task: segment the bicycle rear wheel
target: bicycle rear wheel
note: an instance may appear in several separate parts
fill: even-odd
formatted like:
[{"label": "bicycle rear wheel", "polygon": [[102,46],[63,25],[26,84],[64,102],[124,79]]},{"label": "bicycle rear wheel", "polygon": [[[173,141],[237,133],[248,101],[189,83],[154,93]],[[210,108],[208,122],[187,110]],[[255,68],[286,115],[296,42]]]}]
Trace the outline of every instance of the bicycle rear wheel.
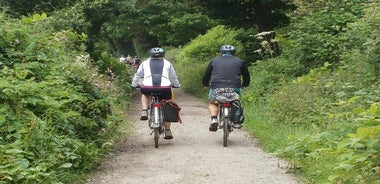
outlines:
[{"label": "bicycle rear wheel", "polygon": [[158,142],[159,144],[159,128],[154,128],[154,136],[155,148],[158,148],[159,146]]},{"label": "bicycle rear wheel", "polygon": [[229,119],[225,117],[224,116],[222,120],[223,122],[223,146],[226,147],[227,147],[228,143],[228,137],[230,132],[229,131]]}]

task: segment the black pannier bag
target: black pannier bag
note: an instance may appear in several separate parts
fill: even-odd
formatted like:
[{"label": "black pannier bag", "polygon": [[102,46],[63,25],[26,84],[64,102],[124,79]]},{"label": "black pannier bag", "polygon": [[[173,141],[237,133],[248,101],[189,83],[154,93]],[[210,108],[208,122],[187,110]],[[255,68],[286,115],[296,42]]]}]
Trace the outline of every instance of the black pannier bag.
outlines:
[{"label": "black pannier bag", "polygon": [[180,118],[180,113],[181,107],[173,100],[162,100],[161,103],[163,107],[163,118],[164,122],[178,122],[182,123],[181,116]]},{"label": "black pannier bag", "polygon": [[239,100],[234,100],[236,101],[231,102],[231,120],[233,123],[242,124],[244,122],[243,107],[242,109],[241,104]]}]

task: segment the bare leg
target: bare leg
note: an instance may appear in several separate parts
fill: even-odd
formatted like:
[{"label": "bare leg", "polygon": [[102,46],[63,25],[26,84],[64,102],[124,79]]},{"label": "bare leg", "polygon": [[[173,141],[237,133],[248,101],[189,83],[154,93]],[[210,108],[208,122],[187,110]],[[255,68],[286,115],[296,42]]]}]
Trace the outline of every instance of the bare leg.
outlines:
[{"label": "bare leg", "polygon": [[143,111],[144,109],[148,109],[149,106],[150,96],[149,96],[142,94],[141,97],[141,102]]},{"label": "bare leg", "polygon": [[169,122],[164,122],[164,125],[165,129],[170,129],[171,123]]},{"label": "bare leg", "polygon": [[209,130],[213,132],[217,131],[218,127],[218,124],[217,119],[216,121],[218,115],[219,109],[218,104],[217,106],[214,102],[210,102],[208,108],[211,115],[212,119],[209,129]]},{"label": "bare leg", "polygon": [[213,102],[210,102],[208,108],[211,116],[217,116],[219,111],[219,109],[217,105]]},{"label": "bare leg", "polygon": [[141,98],[142,110],[140,118],[140,120],[148,120],[148,109],[149,105],[150,97],[143,94],[142,93]]}]

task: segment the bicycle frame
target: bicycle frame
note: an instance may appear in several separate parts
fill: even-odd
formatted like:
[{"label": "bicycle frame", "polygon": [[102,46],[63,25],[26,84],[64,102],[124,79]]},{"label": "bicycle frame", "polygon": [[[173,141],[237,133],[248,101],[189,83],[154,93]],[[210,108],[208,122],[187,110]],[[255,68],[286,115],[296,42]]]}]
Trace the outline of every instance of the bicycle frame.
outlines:
[{"label": "bicycle frame", "polygon": [[151,103],[150,107],[151,107],[150,125],[151,128],[155,128],[159,127],[161,122],[160,121],[161,109],[161,105],[159,101],[158,100],[158,96],[152,96]]}]

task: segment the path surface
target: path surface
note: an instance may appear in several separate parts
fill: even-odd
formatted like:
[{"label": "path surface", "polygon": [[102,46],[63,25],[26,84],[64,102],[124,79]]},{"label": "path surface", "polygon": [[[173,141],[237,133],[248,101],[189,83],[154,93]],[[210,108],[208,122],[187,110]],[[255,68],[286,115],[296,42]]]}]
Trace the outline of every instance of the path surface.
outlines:
[{"label": "path surface", "polygon": [[[208,131],[209,120],[210,120],[206,104],[195,97],[188,94],[184,93],[179,89],[175,89],[176,96],[176,100],[182,108],[181,114],[183,120],[183,124],[173,123],[171,128],[175,139],[169,140],[160,139],[158,149],[154,147],[154,141],[146,122],[138,120],[136,115],[135,120],[136,130],[130,138],[115,152],[113,156],[106,160],[101,166],[98,173],[88,179],[88,184],[140,184],[144,183],[153,184],[271,184],[293,184],[300,183],[295,176],[286,173],[285,168],[287,164],[283,161],[266,153],[259,147],[258,140],[248,136],[244,130],[234,130],[229,137],[228,147],[223,147],[222,136],[222,131],[212,132]],[[140,102],[136,101],[136,106],[138,110],[140,109]],[[139,111],[133,114],[139,115]]]}]

